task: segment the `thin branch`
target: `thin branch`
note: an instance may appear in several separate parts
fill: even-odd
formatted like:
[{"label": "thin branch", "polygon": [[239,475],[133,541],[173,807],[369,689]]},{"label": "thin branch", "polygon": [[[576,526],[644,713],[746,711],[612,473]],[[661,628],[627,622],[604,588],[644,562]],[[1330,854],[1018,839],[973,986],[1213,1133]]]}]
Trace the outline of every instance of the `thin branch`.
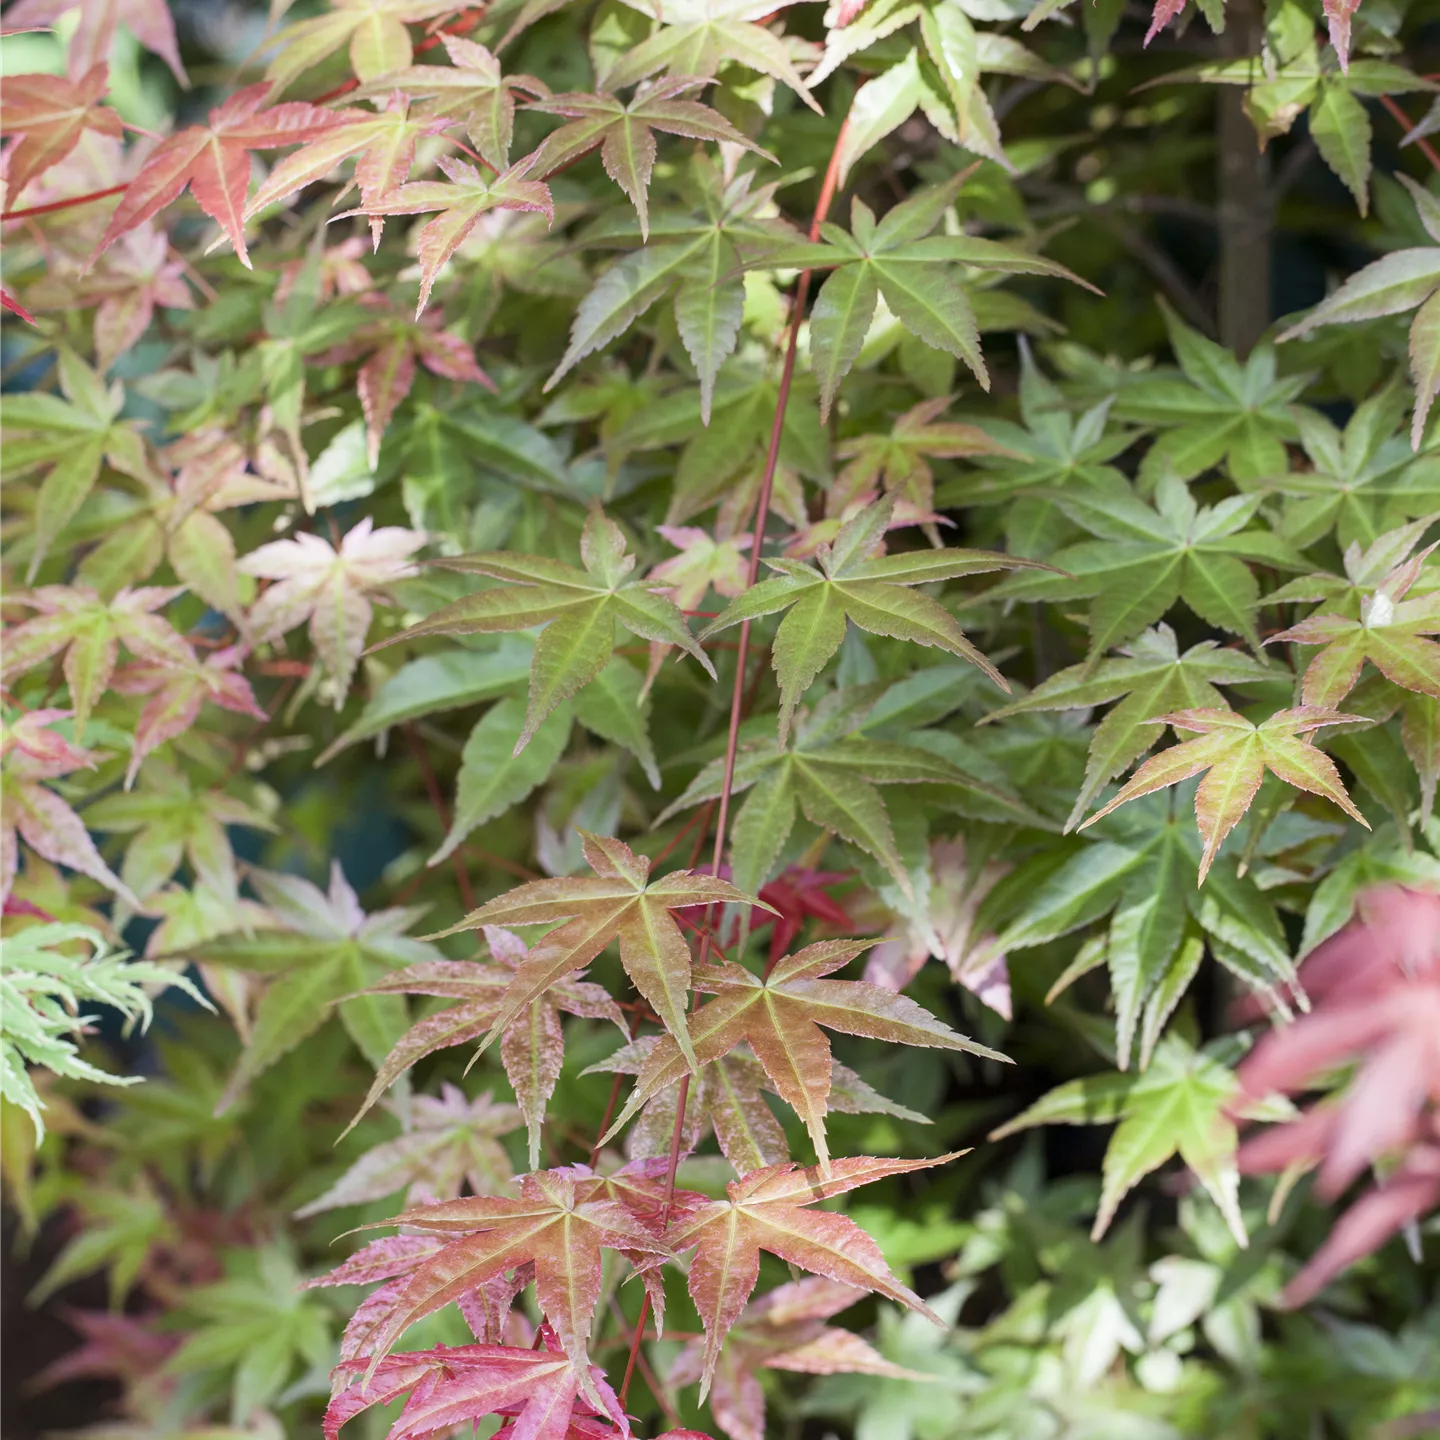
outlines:
[{"label": "thin branch", "polygon": [[[1408,115],[1395,99],[1387,94],[1378,97],[1382,105],[1408,136],[1414,125]],[[1440,156],[1426,138],[1420,138],[1415,141],[1416,146],[1435,170],[1440,174]]]},{"label": "thin branch", "polygon": [[[407,722],[404,728],[413,754],[420,771],[431,804],[444,831],[448,833],[450,826],[449,811],[435,775],[425,744],[412,723]],[[467,912],[477,908],[475,895],[462,858],[458,851],[452,856],[458,889]]]},{"label": "thin branch", "polygon": [[60,211],[76,207],[122,193],[128,188],[128,184],[122,184],[102,190],[88,193],[36,206],[0,213],[0,221],[16,220]]}]

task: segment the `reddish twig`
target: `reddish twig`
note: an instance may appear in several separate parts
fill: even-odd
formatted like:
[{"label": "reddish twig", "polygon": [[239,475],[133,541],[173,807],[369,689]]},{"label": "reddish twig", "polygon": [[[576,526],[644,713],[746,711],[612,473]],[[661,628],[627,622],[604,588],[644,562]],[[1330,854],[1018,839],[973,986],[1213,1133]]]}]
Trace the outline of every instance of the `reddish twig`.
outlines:
[{"label": "reddish twig", "polygon": [[[1413,123],[1403,108],[1390,95],[1381,95],[1378,100],[1407,134],[1412,130]],[[1421,138],[1415,142],[1417,147],[1437,173],[1440,173],[1440,157],[1427,139]]]},{"label": "reddish twig", "polygon": [[[749,559],[747,588],[756,585],[782,434],[794,374],[799,330],[806,308],[812,272],[807,269],[800,274],[796,290],[776,408],[761,486],[750,528],[753,539]],[[711,873],[718,876],[723,859],[740,726],[745,699],[750,621],[743,622],[737,651],[722,789],[719,797]],[[680,1082],[668,1160],[664,1203],[661,1214],[662,1229],[668,1222],[671,1213],[691,1077],[688,1072]],[[848,117],[838,132],[810,226],[809,239],[816,242],[838,185],[840,155],[849,127]],[[649,1293],[643,1299],[619,1396],[623,1409],[637,1363],[650,1308]],[[701,933],[699,963],[703,963],[714,943],[710,910],[707,906],[706,927]]]},{"label": "reddish twig", "polygon": [[[450,822],[448,807],[445,802],[423,741],[412,723],[407,722],[404,728],[431,804],[441,823],[443,831],[448,833]],[[457,885],[467,912],[478,908],[471,883],[461,855],[457,851],[453,857]]]},{"label": "reddish twig", "polygon": [[76,207],[122,193],[128,188],[128,184],[122,184],[105,189],[36,206],[0,213],[0,221],[8,221],[36,216]]}]

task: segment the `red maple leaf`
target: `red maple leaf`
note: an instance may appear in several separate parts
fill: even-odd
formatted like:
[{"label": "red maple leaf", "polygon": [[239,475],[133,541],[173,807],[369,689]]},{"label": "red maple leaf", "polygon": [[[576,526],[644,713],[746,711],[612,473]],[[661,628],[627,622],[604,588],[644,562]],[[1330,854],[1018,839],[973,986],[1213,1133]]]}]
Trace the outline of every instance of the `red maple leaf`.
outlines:
[{"label": "red maple leaf", "polygon": [[1300,974],[1315,1006],[1309,1015],[1264,1037],[1237,1071],[1246,1098],[1310,1088],[1324,1072],[1358,1059],[1359,1069],[1338,1097],[1317,1103],[1296,1120],[1253,1137],[1239,1149],[1240,1168],[1251,1173],[1318,1166],[1317,1194],[1333,1200],[1369,1166],[1394,1166],[1340,1218],[1324,1244],[1286,1288],[1284,1299],[1293,1306],[1309,1300],[1343,1269],[1440,1204],[1440,894],[1384,885],[1361,894],[1355,920],[1312,952]]},{"label": "red maple leaf", "polygon": [[77,82],[42,73],[7,76],[0,102],[0,134],[23,136],[9,153],[6,180],[16,195],[34,178],[62,160],[74,149],[87,127],[118,139],[124,134],[117,112],[99,103],[108,91],[108,67],[102,62],[92,67]]},{"label": "red maple leaf", "polygon": [[[73,79],[110,55],[117,24],[122,21],[142,46],[163,58],[182,87],[190,84],[180,57],[175,25],[166,0],[79,0],[80,18],[70,40],[67,55],[67,71]],[[7,27],[49,29],[57,18],[76,8],[75,0],[17,0],[6,13]]]},{"label": "red maple leaf", "polygon": [[616,1428],[596,1428],[591,1434],[630,1437],[629,1422],[599,1368],[576,1365],[559,1346],[547,1326],[540,1331],[549,1349],[529,1349],[499,1345],[436,1346],[434,1350],[389,1355],[367,1379],[364,1360],[342,1361],[335,1373],[354,1377],[337,1392],[327,1408],[323,1429],[328,1440],[335,1440],[346,1421],[374,1405],[387,1404],[409,1394],[404,1408],[389,1433],[389,1440],[421,1440],[472,1425],[489,1416],[516,1417],[514,1434],[530,1440],[563,1440],[572,1433],[577,1415],[605,1416]]},{"label": "red maple leaf", "polygon": [[243,231],[243,216],[250,175],[250,150],[283,146],[308,141],[349,122],[346,113],[326,110],[306,102],[287,102],[263,109],[273,85],[266,81],[243,89],[210,112],[208,125],[188,127],[159,144],[122,197],[91,261],[117,238],[147,220],[178,198],[187,187],[206,214],[216,220],[231,240],[242,263],[251,268]]}]

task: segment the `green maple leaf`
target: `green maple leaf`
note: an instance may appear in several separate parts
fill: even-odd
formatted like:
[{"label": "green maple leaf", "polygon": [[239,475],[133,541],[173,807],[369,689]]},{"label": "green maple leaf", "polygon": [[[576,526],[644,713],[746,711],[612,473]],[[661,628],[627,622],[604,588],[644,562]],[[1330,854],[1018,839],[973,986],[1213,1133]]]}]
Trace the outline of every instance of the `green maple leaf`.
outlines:
[{"label": "green maple leaf", "polygon": [[145,765],[136,791],[105,794],[85,809],[86,827],[102,831],[133,834],[120,869],[121,878],[142,901],[172,877],[184,859],[198,880],[223,897],[234,899],[239,892],[236,865],[226,827],[236,825],[273,832],[277,827],[256,809],[234,796],[194,787],[188,775],[158,759]]},{"label": "green maple leaf", "polygon": [[1188,326],[1161,300],[1161,307],[1181,374],[1163,370],[1130,379],[1120,389],[1115,402],[1116,418],[1164,429],[1145,457],[1141,471],[1141,480],[1154,480],[1168,473],[1187,480],[1225,461],[1234,480],[1259,480],[1287,469],[1285,443],[1296,438],[1296,424],[1289,407],[1307,383],[1304,376],[1277,377],[1273,346],[1258,345],[1243,365],[1227,350]]},{"label": "green maple leaf", "polygon": [[1405,436],[1395,433],[1406,402],[1401,385],[1394,382],[1359,405],[1343,432],[1319,413],[1298,405],[1293,411],[1310,468],[1247,482],[1245,488],[1260,488],[1287,498],[1279,531],[1296,546],[1307,547],[1333,531],[1342,547],[1357,543],[1366,546],[1407,519],[1435,513],[1440,507],[1440,455],[1430,452],[1415,457]]},{"label": "green maple leaf", "polygon": [[1168,474],[1156,486],[1154,507],[1141,500],[1127,482],[1064,488],[1054,500],[1067,516],[1096,537],[1066,546],[1050,557],[1062,575],[1011,577],[993,589],[991,596],[1035,600],[1091,599],[1089,664],[1094,667],[1105,650],[1133,637],[1165,615],[1178,599],[1213,626],[1245,637],[1258,652],[1260,644],[1251,613],[1260,600],[1259,586],[1245,560],[1294,571],[1308,568],[1303,555],[1269,529],[1246,529],[1259,512],[1262,495],[1232,496],[1211,507],[1199,507],[1182,480]]},{"label": "green maple leaf", "polygon": [[832,271],[817,294],[810,318],[811,366],[820,391],[822,420],[827,415],[840,384],[860,353],[881,296],[903,326],[926,344],[962,359],[986,390],[989,386],[974,310],[962,287],[952,277],[953,266],[963,266],[980,272],[1056,276],[1095,289],[1066,268],[1020,248],[968,235],[930,235],[953,203],[965,178],[958,175],[953,181],[920,192],[892,208],[878,223],[869,207],[857,197],[852,203],[851,232],[829,223],[820,228],[825,241],[780,247],[746,267],[752,269],[795,268]]},{"label": "green maple leaf", "polygon": [[456,601],[379,646],[430,635],[463,635],[521,630],[543,625],[531,665],[529,703],[513,753],[518,756],[530,742],[547,716],[597,678],[611,662],[617,624],[648,640],[679,646],[698,661],[714,679],[713,667],[690,633],[679,609],[648,580],[626,578],[636,566],[621,529],[596,506],[589,515],[581,539],[583,570],[546,557],[502,551],[482,553],[435,562],[449,569],[509,582]]},{"label": "green maple leaf", "polygon": [[783,40],[759,22],[798,0],[782,0],[768,5],[762,0],[624,0],[634,9],[659,23],[656,32],[625,52],[602,78],[607,89],[622,89],[663,71],[670,77],[714,79],[722,66],[729,61],[784,83],[817,113],[823,113],[794,64]]},{"label": "green maple leaf", "polygon": [[562,116],[571,122],[550,134],[532,160],[538,178],[547,176],[598,147],[606,171],[634,205],[644,239],[649,234],[648,189],[657,153],[655,130],[692,139],[735,144],[777,164],[774,157],[753,143],[718,112],[700,102],[681,97],[705,84],[703,79],[686,76],[641,85],[628,104],[609,93],[569,93],[549,96],[530,102],[528,108]]},{"label": "green maple leaf", "polygon": [[[720,501],[738,516],[757,495],[780,392],[776,377],[741,357],[731,361],[716,382],[708,428],[704,424],[700,388],[688,384],[642,407],[615,430],[607,447],[609,462],[616,469],[629,454],[682,444],[664,523],[681,524]],[[825,484],[831,479],[831,443],[814,405],[810,377],[798,374],[784,415],[774,499],[776,511],[800,525],[806,513],[794,479],[797,475]],[[786,476],[792,477],[787,495]]]},{"label": "green maple leaf", "polygon": [[1120,648],[1120,658],[1105,658],[1098,666],[1076,665],[1054,674],[1021,699],[981,717],[976,724],[985,724],[1027,712],[1086,708],[1118,701],[1096,727],[1091,743],[1084,781],[1065,827],[1072,830],[1102,787],[1153,746],[1163,734],[1164,724],[1156,716],[1179,710],[1219,707],[1225,703],[1215,686],[1274,681],[1277,673],[1243,652],[1218,648],[1215,641],[1203,641],[1180,654],[1173,629],[1163,622]]},{"label": "green maple leaf", "polygon": [[187,950],[187,958],[273,976],[258,1005],[252,1029],[220,1105],[226,1109],[255,1078],[315,1031],[334,1008],[360,1051],[378,1067],[405,1028],[405,1005],[398,996],[362,994],[390,970],[439,958],[435,948],[405,933],[418,917],[418,909],[397,908],[365,914],[337,862],[332,865],[329,893],[296,876],[252,870],[249,877],[276,922],[274,927],[220,937]]},{"label": "green maple leaf", "polygon": [[453,0],[338,0],[323,14],[286,25],[271,42],[277,52],[264,77],[273,82],[272,102],[305,71],[348,44],[350,64],[355,75],[362,83],[410,66],[414,52],[406,26],[454,12]]},{"label": "green maple leaf", "polygon": [[1002,448],[1001,453],[978,455],[974,462],[979,471],[962,474],[940,488],[939,503],[945,506],[1014,501],[1015,497],[1047,492],[1072,482],[1105,485],[1120,474],[1108,463],[1135,442],[1139,432],[1111,429],[1107,423],[1113,402],[1107,398],[1075,417],[1059,388],[1038,368],[1026,339],[1020,338],[1021,374],[1018,394],[1021,423],[979,415],[974,422]]},{"label": "green maple leaf", "polygon": [[[1345,549],[1342,559],[1343,576],[1319,570],[1289,582],[1266,598],[1271,603],[1315,602],[1336,613],[1356,618],[1372,595],[1388,578],[1400,572],[1435,520],[1433,515],[1427,515],[1387,532],[1363,548],[1358,541],[1352,541]],[[1412,599],[1435,592],[1440,586],[1440,568],[1429,566],[1420,569],[1408,591]]]},{"label": "green maple leaf", "polygon": [[1204,843],[1198,878],[1201,885],[1218,848],[1252,803],[1267,769],[1291,786],[1327,798],[1368,829],[1369,824],[1351,801],[1332,761],[1304,736],[1324,726],[1359,721],[1365,717],[1343,715],[1331,709],[1310,705],[1279,711],[1257,725],[1231,710],[1199,709],[1158,717],[1179,731],[1195,732],[1198,738],[1187,740],[1147,760],[1112,800],[1080,827],[1084,828],[1130,800],[1206,772],[1195,794],[1196,821]]},{"label": "green maple leaf", "polygon": [[119,419],[124,403],[124,388],[118,380],[107,386],[93,369],[66,348],[59,351],[57,371],[63,397],[36,390],[7,396],[5,404],[6,442],[0,472],[17,495],[12,482],[44,469],[44,479],[26,505],[30,512],[30,556],[28,578],[33,579],[49,549],[91,492],[105,464],[143,483],[152,478],[153,468],[135,421]]},{"label": "green maple leaf", "polygon": [[1111,916],[1105,932],[1087,939],[1050,991],[1051,999],[1086,971],[1104,965],[1108,969],[1114,1006],[1117,1064],[1128,1069],[1137,1036],[1140,1042],[1139,1065],[1143,1069],[1167,1019],[1197,971],[1202,934],[1213,956],[1245,984],[1283,1005],[1282,987],[1294,984],[1295,973],[1282,926],[1272,904],[1250,876],[1241,876],[1235,864],[1223,860],[1210,871],[1203,890],[1196,885],[1202,853],[1200,837],[1186,815],[1188,790],[1141,799],[1117,815],[1104,818],[1079,849],[1058,860],[1054,851],[1025,862],[997,886],[982,922],[998,928],[994,952],[1006,954],[1048,943]]},{"label": "green maple leaf", "polygon": [[528,882],[485,904],[433,939],[477,928],[561,923],[530,948],[496,1007],[480,1051],[501,1035],[522,1010],[546,994],[557,981],[586,966],[614,940],[619,940],[621,961],[637,989],[655,1011],[692,1067],[695,1063],[685,1018],[691,981],[691,953],[670,910],[729,903],[770,907],[725,881],[693,871],[675,871],[651,880],[649,857],[638,856],[621,841],[581,831],[582,849],[594,877],[565,877]]},{"label": "green maple leaf", "polygon": [[1440,200],[1407,176],[1398,175],[1412,195],[1421,224],[1436,245],[1396,250],[1349,276],[1344,283],[1309,313],[1277,337],[1280,343],[1303,336],[1322,325],[1357,322],[1416,310],[1409,337],[1410,370],[1417,391],[1411,431],[1412,448],[1419,451],[1430,409],[1440,388],[1440,268]]},{"label": "green maple leaf", "polygon": [[849,622],[870,633],[946,650],[974,664],[1006,691],[1009,684],[966,637],[947,609],[911,587],[1002,569],[1051,568],[994,552],[946,549],[870,557],[881,542],[895,505],[891,496],[862,509],[841,527],[832,546],[821,550],[817,564],[771,558],[764,562],[778,575],[760,582],[729,605],[700,635],[702,640],[741,622],[785,611],[772,647],[772,665],[780,683],[779,744],[784,746],[797,702],[841,646]]},{"label": "green maple leaf", "polygon": [[1440,697],[1440,644],[1423,637],[1440,633],[1440,591],[1431,590],[1409,600],[1404,598],[1420,577],[1423,565],[1440,541],[1395,567],[1360,603],[1359,619],[1336,613],[1316,614],[1271,638],[1269,642],[1323,647],[1307,666],[1301,693],[1306,705],[1331,709],[1354,688],[1367,661],[1397,686],[1433,697]]},{"label": "green maple leaf", "polygon": [[1249,1243],[1238,1201],[1239,1175],[1235,1160],[1237,1133],[1229,1111],[1238,1094],[1238,1083],[1222,1057],[1233,1052],[1233,1043],[1227,1040],[1198,1051],[1174,1034],[1158,1043],[1150,1067],[1140,1075],[1109,1073],[1086,1077],[1057,1087],[1013,1120],[990,1133],[992,1141],[1043,1124],[1118,1124],[1105,1153],[1101,1200],[1090,1237],[1098,1241],[1107,1230],[1122,1199],[1140,1180],[1177,1156],[1194,1172],[1219,1208],[1238,1244]]},{"label": "green maple leaf", "polygon": [[[761,218],[760,212],[771,204],[777,183],[754,187],[754,172],[746,170],[725,184],[709,164],[696,164],[696,210],[667,210],[649,219],[647,244],[629,251],[599,279],[577,309],[567,350],[543,388],[549,393],[576,364],[622,334],[660,300],[672,294],[676,328],[700,379],[700,415],[703,424],[710,423],[716,376],[738,342],[745,296],[740,257],[799,238],[797,232],[782,220]],[[609,223],[586,234],[586,244],[633,244],[641,226]]]},{"label": "green maple leaf", "polygon": [[[922,745],[855,735],[866,722],[874,696],[839,694],[823,699],[812,714],[800,717],[788,745],[778,749],[764,741],[743,746],[737,758],[730,794],[750,793],[736,816],[731,858],[736,882],[754,893],[770,878],[799,814],[879,861],[907,897],[913,886],[878,785],[931,785],[968,813],[978,804],[989,818],[1047,826],[1016,797]],[[684,809],[718,797],[724,787],[724,759],[717,759],[704,767],[656,822],[661,823]],[[918,732],[917,739],[930,739],[930,732]]]}]

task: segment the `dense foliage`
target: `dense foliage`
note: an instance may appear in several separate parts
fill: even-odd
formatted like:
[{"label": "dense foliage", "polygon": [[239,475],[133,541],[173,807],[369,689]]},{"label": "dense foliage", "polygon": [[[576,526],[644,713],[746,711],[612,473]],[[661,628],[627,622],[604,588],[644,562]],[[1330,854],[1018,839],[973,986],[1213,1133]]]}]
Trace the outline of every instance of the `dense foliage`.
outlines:
[{"label": "dense foliage", "polygon": [[167,8],[160,0],[13,0],[4,17],[4,226],[3,1163],[16,1254],[77,1336],[34,1385],[110,1380],[110,1412],[68,1416],[98,1437],[437,1437],[483,1429],[516,1440],[854,1435],[859,1440],[1414,1436],[1440,1427],[1440,813],[1440,418],[1440,119],[1432,5],[1391,0],[1158,0],[1152,14],[1114,0],[761,0],[370,0]]}]

